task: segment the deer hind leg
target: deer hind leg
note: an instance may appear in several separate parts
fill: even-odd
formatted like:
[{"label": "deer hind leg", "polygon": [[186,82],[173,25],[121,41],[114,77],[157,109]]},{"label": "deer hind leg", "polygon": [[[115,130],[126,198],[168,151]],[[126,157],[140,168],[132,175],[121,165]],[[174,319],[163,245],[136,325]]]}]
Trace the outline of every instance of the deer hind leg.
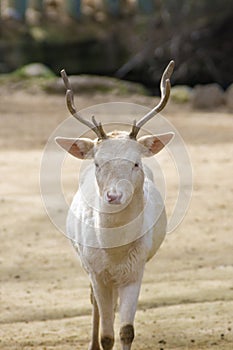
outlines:
[{"label": "deer hind leg", "polygon": [[97,303],[94,295],[92,285],[91,287],[91,294],[90,296],[92,305],[92,333],[91,342],[88,350],[102,350],[100,349],[99,340],[99,312]]}]

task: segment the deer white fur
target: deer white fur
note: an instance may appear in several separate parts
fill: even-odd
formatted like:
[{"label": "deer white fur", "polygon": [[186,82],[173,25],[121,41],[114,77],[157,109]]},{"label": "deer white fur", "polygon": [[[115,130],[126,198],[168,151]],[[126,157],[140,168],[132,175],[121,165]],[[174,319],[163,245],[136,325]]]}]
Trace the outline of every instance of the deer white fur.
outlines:
[{"label": "deer white fur", "polygon": [[[92,163],[86,169],[80,179],[79,189],[74,198],[67,219],[67,232],[89,277],[91,283],[93,311],[93,320],[92,337],[89,350],[100,350],[99,339],[99,319],[101,324],[101,343],[103,350],[112,350],[114,343],[114,319],[117,302],[119,297],[119,310],[121,326],[120,335],[122,350],[130,350],[134,337],[134,321],[145,264],[156,252],[164,239],[166,232],[166,215],[163,201],[153,182],[152,172],[143,164],[142,157],[151,157],[160,151],[173,138],[173,133],[144,136],[136,140],[136,136],[141,125],[135,124],[130,135],[123,131],[113,132],[106,135],[103,131],[102,126],[93,121],[93,127],[99,138],[95,140],[84,138],[71,139],[58,137],[56,142],[75,157],[82,159],[93,159]],[[63,79],[68,87],[68,106],[75,118],[76,111],[67,81]],[[167,79],[164,92],[168,87]],[[165,95],[162,89],[162,100]]]}]

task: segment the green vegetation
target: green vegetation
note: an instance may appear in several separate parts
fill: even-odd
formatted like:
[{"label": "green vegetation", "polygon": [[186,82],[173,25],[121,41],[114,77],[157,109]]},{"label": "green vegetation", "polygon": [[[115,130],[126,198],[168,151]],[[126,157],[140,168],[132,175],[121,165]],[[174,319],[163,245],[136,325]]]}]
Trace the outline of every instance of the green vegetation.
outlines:
[{"label": "green vegetation", "polygon": [[23,79],[38,78],[51,78],[55,77],[55,75],[52,70],[51,70],[47,67],[44,65],[40,63],[32,63],[19,68],[10,74],[17,78]]},{"label": "green vegetation", "polygon": [[[54,73],[49,68],[42,64],[38,63],[34,63],[22,67],[9,74],[4,74],[0,75],[0,85],[10,90],[25,90],[29,92],[45,91],[46,93],[59,94],[64,94],[65,91],[63,82],[61,78],[56,77]],[[140,84],[123,81],[115,78],[93,75],[76,75],[70,77],[71,83],[74,91],[76,91],[80,94],[83,93],[88,94],[103,93],[112,93],[120,95],[138,94],[147,95],[148,91]]]}]

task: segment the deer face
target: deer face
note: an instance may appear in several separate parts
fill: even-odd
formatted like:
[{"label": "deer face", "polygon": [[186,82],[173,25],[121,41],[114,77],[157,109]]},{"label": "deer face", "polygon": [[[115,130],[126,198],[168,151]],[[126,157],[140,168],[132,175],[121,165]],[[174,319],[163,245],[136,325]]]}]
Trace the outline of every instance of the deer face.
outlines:
[{"label": "deer face", "polygon": [[113,139],[109,138],[97,146],[94,156],[96,181],[98,185],[100,195],[104,202],[110,204],[128,204],[134,193],[141,190],[143,186],[144,176],[141,159],[141,151],[140,146],[138,143],[127,138],[115,138]]},{"label": "deer face", "polygon": [[142,191],[144,180],[144,173],[142,163],[142,157],[149,157],[159,152],[173,137],[173,133],[154,136],[146,136],[142,137],[137,140],[131,140],[126,132],[115,132],[108,135],[107,139],[100,142],[82,138],[76,139],[57,138],[56,142],[74,156],[81,159],[93,159],[95,170],[95,178],[98,188],[99,196],[104,203],[112,205],[127,205],[135,194]]}]

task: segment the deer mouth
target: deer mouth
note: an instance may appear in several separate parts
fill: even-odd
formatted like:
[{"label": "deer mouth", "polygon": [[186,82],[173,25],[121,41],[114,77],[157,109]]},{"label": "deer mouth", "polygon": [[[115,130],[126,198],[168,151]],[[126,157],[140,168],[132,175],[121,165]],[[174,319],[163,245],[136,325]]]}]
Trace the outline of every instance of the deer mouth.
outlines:
[{"label": "deer mouth", "polygon": [[106,192],[105,199],[107,203],[112,204],[122,204],[122,201],[123,193],[119,191],[119,192],[109,190],[109,191]]}]

